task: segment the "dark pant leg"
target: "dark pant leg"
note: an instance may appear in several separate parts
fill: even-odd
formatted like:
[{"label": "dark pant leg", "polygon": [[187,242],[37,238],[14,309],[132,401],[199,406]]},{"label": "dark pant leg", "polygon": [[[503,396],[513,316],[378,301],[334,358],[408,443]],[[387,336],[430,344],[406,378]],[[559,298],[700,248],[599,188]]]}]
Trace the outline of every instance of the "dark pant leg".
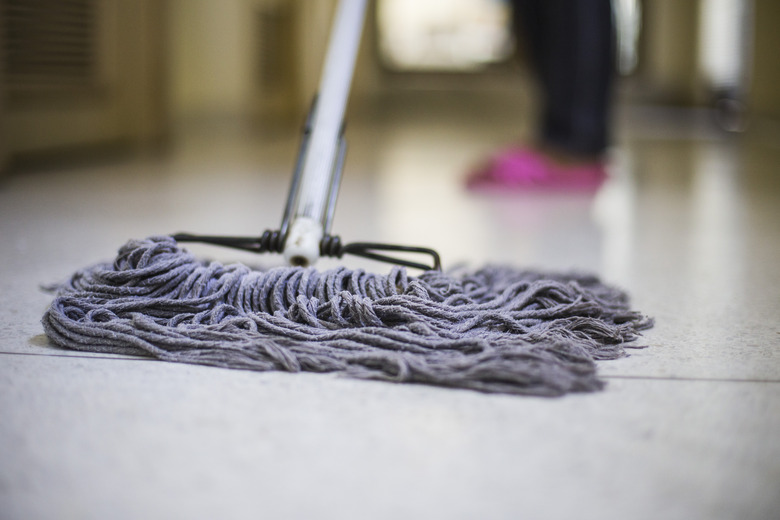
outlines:
[{"label": "dark pant leg", "polygon": [[610,0],[514,0],[517,27],[527,45],[532,64],[538,74],[544,103],[542,114],[540,137],[544,145],[575,155],[598,155],[604,152],[608,143],[611,92],[613,80],[614,46],[614,31]]}]

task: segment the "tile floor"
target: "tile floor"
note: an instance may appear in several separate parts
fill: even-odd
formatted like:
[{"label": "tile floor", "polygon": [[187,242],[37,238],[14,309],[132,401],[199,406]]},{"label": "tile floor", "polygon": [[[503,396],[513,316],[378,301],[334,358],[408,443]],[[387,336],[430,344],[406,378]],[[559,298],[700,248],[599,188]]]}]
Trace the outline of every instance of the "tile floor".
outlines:
[{"label": "tile floor", "polygon": [[[651,347],[599,366],[609,385],[604,392],[553,399],[526,398],[348,380],[324,375],[244,372],[62,351],[48,345],[38,321],[51,297],[38,289],[93,261],[109,258],[126,239],[183,230],[207,233],[252,234],[278,225],[298,135],[263,137],[228,129],[190,134],[168,155],[23,172],[5,179],[0,188],[0,519],[336,518],[777,519],[780,513],[780,131],[758,126],[743,136],[723,136],[691,114],[633,108],[621,115],[611,181],[595,196],[475,196],[462,190],[458,179],[487,152],[528,130],[527,121],[517,120],[518,108],[470,97],[426,94],[415,100],[392,99],[350,122],[350,152],[334,228],[345,238],[427,244],[440,250],[446,263],[504,262],[547,269],[592,271],[629,290],[637,307],[658,320],[642,341]],[[215,248],[192,246],[198,253],[227,261],[278,262]],[[349,261],[350,265],[384,269],[381,265]]]}]

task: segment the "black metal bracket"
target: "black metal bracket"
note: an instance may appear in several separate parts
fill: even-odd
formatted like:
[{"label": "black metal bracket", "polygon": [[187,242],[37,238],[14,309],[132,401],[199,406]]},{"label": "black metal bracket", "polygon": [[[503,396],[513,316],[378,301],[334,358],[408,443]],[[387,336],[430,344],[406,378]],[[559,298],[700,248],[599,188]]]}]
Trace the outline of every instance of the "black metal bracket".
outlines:
[{"label": "black metal bracket", "polygon": [[[369,242],[358,242],[343,244],[338,236],[327,235],[320,243],[320,256],[340,258],[345,255],[351,255],[421,270],[441,270],[441,262],[439,253],[431,248]],[[259,237],[240,237],[197,235],[182,233],[171,235],[178,242],[196,242],[233,248],[256,253],[282,253],[284,244],[284,238],[280,231],[267,230]],[[403,253],[427,256],[431,262],[423,263],[385,253]]]}]

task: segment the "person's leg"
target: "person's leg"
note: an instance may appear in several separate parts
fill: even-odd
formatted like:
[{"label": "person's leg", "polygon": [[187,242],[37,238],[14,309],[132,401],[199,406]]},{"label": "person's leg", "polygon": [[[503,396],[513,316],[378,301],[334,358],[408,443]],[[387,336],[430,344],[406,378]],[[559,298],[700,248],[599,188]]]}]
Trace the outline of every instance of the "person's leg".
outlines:
[{"label": "person's leg", "polygon": [[521,52],[528,60],[535,73],[540,76],[540,70],[545,60],[544,53],[546,48],[547,30],[547,9],[544,0],[512,0],[513,24],[513,30],[517,40],[516,44],[521,48]]},{"label": "person's leg", "polygon": [[[544,105],[540,133],[541,144],[559,154],[595,158],[603,155],[608,143],[609,125],[614,56],[614,33],[610,0],[543,0],[535,7],[539,12],[537,22],[543,26],[544,34],[540,37],[532,36],[533,44],[541,46],[535,52]],[[535,23],[529,20],[524,25]]]},{"label": "person's leg", "polygon": [[539,80],[542,109],[537,140],[534,145],[506,150],[497,154],[488,164],[472,173],[467,180],[469,188],[542,188],[588,190],[599,187],[606,177],[602,159],[608,143],[609,111],[613,70],[614,45],[612,16],[610,0],[514,0],[516,33]]}]

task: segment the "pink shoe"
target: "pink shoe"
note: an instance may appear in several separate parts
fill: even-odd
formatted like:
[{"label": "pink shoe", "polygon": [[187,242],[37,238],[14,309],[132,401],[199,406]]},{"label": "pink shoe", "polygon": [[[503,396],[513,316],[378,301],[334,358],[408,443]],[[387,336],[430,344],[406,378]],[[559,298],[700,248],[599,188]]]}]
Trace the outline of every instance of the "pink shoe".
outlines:
[{"label": "pink shoe", "polygon": [[470,174],[466,180],[467,189],[477,191],[534,191],[538,190],[559,191],[594,192],[603,184],[607,177],[605,166],[601,162],[590,165],[574,166],[562,166],[554,163],[538,152],[526,149],[511,149],[500,153],[492,159],[487,166]]}]

